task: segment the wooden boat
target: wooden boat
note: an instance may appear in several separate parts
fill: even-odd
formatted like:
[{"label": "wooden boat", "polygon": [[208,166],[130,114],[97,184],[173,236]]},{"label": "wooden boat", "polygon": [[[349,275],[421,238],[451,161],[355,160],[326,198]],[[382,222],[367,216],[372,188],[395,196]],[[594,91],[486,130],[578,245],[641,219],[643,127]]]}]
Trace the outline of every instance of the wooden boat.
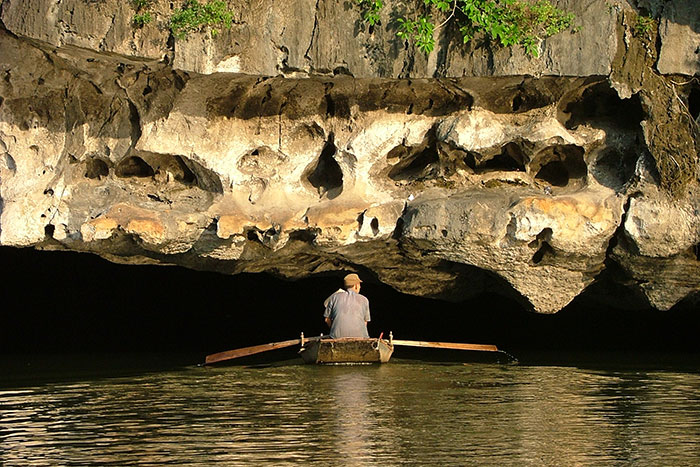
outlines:
[{"label": "wooden boat", "polygon": [[313,339],[303,342],[299,353],[305,363],[314,364],[350,364],[383,363],[388,362],[393,352],[393,344],[387,340],[379,338],[341,338],[337,339],[325,338]]},{"label": "wooden boat", "polygon": [[212,365],[227,361],[235,360],[242,365],[250,357],[291,347],[295,345],[301,345],[298,355],[302,358],[305,363],[326,364],[387,363],[391,357],[395,346],[460,351],[479,351],[491,353],[505,354],[515,362],[515,358],[500,350],[494,345],[459,343],[403,340],[393,339],[391,332],[388,340],[382,339],[382,335],[377,338],[346,338],[334,339],[322,335],[317,337],[305,338],[303,332],[300,338],[284,341],[241,348],[217,353],[206,356],[205,365]]}]

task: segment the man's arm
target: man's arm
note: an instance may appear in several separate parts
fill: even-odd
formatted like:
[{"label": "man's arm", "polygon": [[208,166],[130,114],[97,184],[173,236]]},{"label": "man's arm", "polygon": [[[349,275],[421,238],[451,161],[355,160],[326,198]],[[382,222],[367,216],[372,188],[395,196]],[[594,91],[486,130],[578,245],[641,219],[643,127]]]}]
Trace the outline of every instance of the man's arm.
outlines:
[{"label": "man's arm", "polygon": [[333,293],[324,303],[325,307],[324,314],[324,319],[329,328],[332,326],[332,309],[335,302],[335,297],[338,292]]}]

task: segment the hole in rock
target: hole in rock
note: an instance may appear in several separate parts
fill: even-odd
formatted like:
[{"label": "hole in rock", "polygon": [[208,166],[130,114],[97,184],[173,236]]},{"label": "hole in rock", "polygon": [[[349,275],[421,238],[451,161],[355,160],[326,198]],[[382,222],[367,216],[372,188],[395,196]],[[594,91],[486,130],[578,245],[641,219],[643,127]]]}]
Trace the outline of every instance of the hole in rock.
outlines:
[{"label": "hole in rock", "polygon": [[124,178],[127,177],[150,177],[154,175],[154,171],[152,167],[146,163],[143,159],[137,156],[132,156],[123,160],[116,166],[115,171],[116,176]]},{"label": "hole in rock", "polygon": [[183,156],[175,156],[176,161],[183,173],[179,176],[175,176],[176,180],[180,181],[186,184],[194,184],[203,190],[214,193],[223,193],[223,185],[221,179],[217,173],[205,167],[199,163]]},{"label": "hole in rock", "polygon": [[512,105],[512,109],[515,113],[516,112],[520,109],[523,103],[523,99],[521,95],[517,95],[513,98]]},{"label": "hole in rock", "polygon": [[55,230],[55,226],[51,224],[47,224],[44,229],[45,235],[48,238],[53,238],[53,237]]},{"label": "hole in rock", "polygon": [[553,248],[545,241],[543,241],[540,246],[540,247],[534,254],[532,258],[533,264],[540,264],[545,258],[555,256],[555,252]]},{"label": "hole in rock", "polygon": [[136,162],[131,164],[133,171],[139,172],[138,165],[142,166],[141,175],[135,175],[145,177],[151,174],[155,183],[166,184],[175,182],[188,186],[186,187],[196,186],[203,190],[215,193],[223,193],[223,186],[220,178],[215,172],[192,160],[185,156],[142,152],[138,158],[144,163]]},{"label": "hole in rock", "polygon": [[691,115],[694,120],[698,121],[700,118],[700,88],[695,87],[689,92],[688,103],[688,108]]},{"label": "hole in rock", "polygon": [[85,177],[92,179],[99,179],[109,174],[109,168],[106,162],[98,158],[91,158],[85,161],[86,168]]},{"label": "hole in rock", "polygon": [[551,228],[548,227],[543,229],[529,245],[532,248],[536,248],[543,242],[547,242],[551,241],[552,236],[553,232]]},{"label": "hole in rock", "polygon": [[13,157],[8,153],[5,153],[0,156],[0,162],[9,170],[13,172],[16,172],[16,163]]},{"label": "hole in rock", "polygon": [[527,158],[518,144],[511,142],[504,146],[500,154],[499,154],[479,165],[477,172],[494,171],[519,171],[524,172]]},{"label": "hole in rock", "polygon": [[343,178],[342,170],[334,157],[336,153],[336,148],[333,141],[333,136],[331,135],[326,143],[317,161],[307,171],[306,179],[317,191],[321,197],[326,196],[330,199],[337,197],[342,192]]},{"label": "hole in rock", "polygon": [[379,230],[379,222],[377,218],[375,216],[370,223],[370,226],[374,235],[378,234]]},{"label": "hole in rock", "polygon": [[627,148],[623,153],[613,148],[609,148],[604,151],[602,155],[598,158],[591,172],[598,182],[605,186],[612,188],[620,188],[631,179],[634,174],[636,163],[638,156],[632,148]]},{"label": "hole in rock", "polygon": [[635,95],[628,99],[621,99],[615,90],[606,82],[601,82],[586,89],[578,100],[565,104],[564,112],[570,115],[565,123],[566,128],[572,129],[583,123],[591,123],[604,121],[615,126],[625,128],[636,128],[645,116],[639,96]]},{"label": "hole in rock", "polygon": [[700,261],[700,244],[696,244],[693,248],[693,252],[695,256],[696,260]]},{"label": "hole in rock", "polygon": [[328,90],[325,98],[326,102],[326,115],[329,117],[350,118],[350,105],[347,97],[342,95],[332,96]]},{"label": "hole in rock", "polygon": [[185,163],[182,157],[178,156],[174,156],[174,160],[178,170],[175,174],[175,180],[185,184],[194,184],[197,180],[194,174],[190,169]]},{"label": "hole in rock", "polygon": [[398,157],[398,161],[391,169],[388,174],[389,178],[395,181],[404,180],[421,180],[433,177],[438,169],[439,163],[439,157],[435,145],[429,145],[428,147],[417,150],[403,146],[399,146],[395,148],[386,156],[390,160]]},{"label": "hole in rock", "polygon": [[537,154],[533,159],[531,166],[533,170],[537,170],[535,178],[554,186],[564,187],[568,185],[572,179],[580,180],[584,179],[587,173],[587,167],[583,158],[584,152],[583,148],[573,145],[563,145],[561,146],[553,146],[546,149]]},{"label": "hole in rock", "polygon": [[310,229],[306,229],[302,230],[295,230],[289,234],[289,241],[297,241],[307,243],[313,243],[317,236],[317,231]]},{"label": "hole in rock", "polygon": [[563,187],[569,184],[569,173],[564,163],[560,161],[554,161],[546,164],[542,167],[540,169],[536,175],[536,179],[544,181],[550,184],[550,185]]},{"label": "hole in rock", "polygon": [[257,242],[261,242],[260,237],[260,233],[255,229],[249,229],[246,234],[246,238],[251,241]]}]

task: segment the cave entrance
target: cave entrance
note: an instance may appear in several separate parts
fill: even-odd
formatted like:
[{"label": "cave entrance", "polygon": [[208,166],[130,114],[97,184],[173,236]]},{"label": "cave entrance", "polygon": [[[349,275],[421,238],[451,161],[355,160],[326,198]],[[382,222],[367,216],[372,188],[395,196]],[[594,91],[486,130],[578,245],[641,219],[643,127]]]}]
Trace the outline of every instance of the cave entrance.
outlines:
[{"label": "cave entrance", "polygon": [[[6,270],[12,271],[4,280],[2,339],[0,343],[0,353],[11,355],[37,353],[62,354],[74,352],[90,355],[101,352],[133,353],[144,352],[191,353],[190,362],[201,362],[206,354],[241,347],[296,338],[302,330],[307,337],[328,332],[322,318],[324,299],[338,288],[345,270],[294,281],[284,281],[265,274],[241,274],[234,276],[175,267],[115,265],[94,255],[0,247],[0,260]],[[360,273],[365,280],[362,293],[369,298],[372,318],[369,328],[371,337],[392,331],[396,338],[456,342],[493,343],[506,350],[527,349],[559,350],[577,348],[595,351],[612,346],[627,348],[641,345],[684,346],[700,350],[695,331],[700,325],[700,316],[692,303],[662,313],[648,309],[620,310],[606,304],[600,293],[611,284],[593,285],[557,315],[541,315],[528,312],[516,301],[488,290],[476,297],[456,303],[405,295],[375,281],[366,273]],[[29,282],[35,285],[30,293],[21,292]],[[544,242],[549,236],[545,230],[538,238]]]}]

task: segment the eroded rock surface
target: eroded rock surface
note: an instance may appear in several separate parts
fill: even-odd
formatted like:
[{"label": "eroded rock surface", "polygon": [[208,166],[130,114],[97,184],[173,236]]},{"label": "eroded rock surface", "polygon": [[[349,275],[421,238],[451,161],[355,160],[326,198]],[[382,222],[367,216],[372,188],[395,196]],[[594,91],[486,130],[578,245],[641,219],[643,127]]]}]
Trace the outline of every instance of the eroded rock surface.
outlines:
[{"label": "eroded rock surface", "polygon": [[[118,262],[172,264],[227,273],[267,271],[290,279],[339,270],[356,270],[407,293],[459,301],[487,290],[511,295],[540,312],[556,312],[580,294],[606,268],[620,272],[619,282],[642,291],[650,304],[664,310],[700,289],[700,208],[696,171],[683,179],[682,192],[671,196],[660,186],[674,160],[697,167],[697,126],[700,86],[687,75],[682,86],[657,73],[698,74],[686,63],[664,58],[664,40],[678,41],[678,35],[661,33],[661,59],[642,38],[632,37],[633,6],[624,2],[558,2],[576,11],[587,32],[557,36],[542,43],[542,59],[526,58],[519,49],[449,46],[445,41],[427,58],[381,31],[346,23],[355,6],[336,1],[231,5],[239,13],[233,28],[214,40],[202,33],[174,43],[164,24],[168,2],[153,3],[160,19],[140,29],[129,25],[133,11],[125,1],[2,1],[0,41],[0,244],[92,252]],[[661,27],[672,32],[674,16],[669,13]]]}]

